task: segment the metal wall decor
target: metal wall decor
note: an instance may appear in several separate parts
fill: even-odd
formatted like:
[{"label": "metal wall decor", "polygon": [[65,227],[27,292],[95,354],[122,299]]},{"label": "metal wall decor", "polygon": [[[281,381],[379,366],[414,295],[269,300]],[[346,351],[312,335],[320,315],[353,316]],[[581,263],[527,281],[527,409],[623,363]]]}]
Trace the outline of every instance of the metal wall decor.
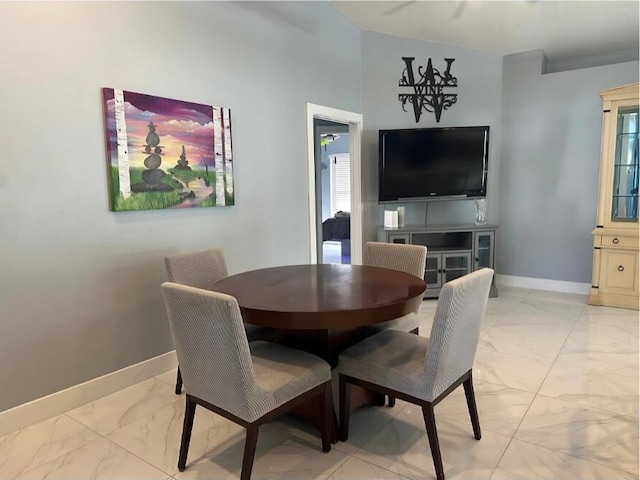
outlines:
[{"label": "metal wall decor", "polygon": [[423,110],[435,113],[436,121],[440,121],[442,112],[457,102],[457,93],[445,93],[443,88],[457,88],[457,78],[450,74],[451,65],[456,59],[446,58],[446,69],[443,74],[433,67],[431,58],[429,58],[426,69],[421,66],[418,67],[418,81],[416,81],[413,69],[413,61],[416,57],[401,57],[406,65],[399,83],[399,87],[413,87],[413,93],[399,93],[398,98],[406,112],[406,103],[412,103],[416,122],[418,123]]}]

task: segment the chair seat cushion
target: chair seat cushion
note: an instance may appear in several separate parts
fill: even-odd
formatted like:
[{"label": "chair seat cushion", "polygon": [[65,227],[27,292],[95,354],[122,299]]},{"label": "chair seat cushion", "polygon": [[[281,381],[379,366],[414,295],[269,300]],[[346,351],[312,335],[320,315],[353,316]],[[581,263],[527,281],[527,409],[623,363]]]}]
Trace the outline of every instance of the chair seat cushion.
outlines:
[{"label": "chair seat cushion", "polygon": [[251,342],[255,341],[268,340],[272,338],[273,333],[273,329],[266,327],[257,326],[248,324],[244,324],[245,329],[248,341]]},{"label": "chair seat cushion", "polygon": [[387,330],[397,330],[405,332],[411,332],[419,327],[419,319],[417,313],[411,313],[400,318],[376,324],[373,324],[366,327],[366,331],[371,335]]},{"label": "chair seat cushion", "polygon": [[329,364],[317,356],[298,350],[274,343],[260,341],[249,343],[256,383],[273,401],[268,410],[271,410],[281,405],[307,391],[323,383],[331,380],[331,370]]},{"label": "chair seat cushion", "polygon": [[405,393],[409,395],[431,401],[426,396],[425,360],[430,339],[413,334],[395,330],[386,330],[382,332],[367,338],[345,350],[340,354],[338,366],[340,373],[349,376]]}]

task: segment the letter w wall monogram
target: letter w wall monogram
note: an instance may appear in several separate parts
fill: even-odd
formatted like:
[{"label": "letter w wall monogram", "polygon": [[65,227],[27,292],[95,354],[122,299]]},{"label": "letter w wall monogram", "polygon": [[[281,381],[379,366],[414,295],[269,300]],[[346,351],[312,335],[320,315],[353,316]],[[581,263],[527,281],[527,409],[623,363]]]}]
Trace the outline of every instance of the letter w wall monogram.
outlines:
[{"label": "letter w wall monogram", "polygon": [[398,98],[402,103],[402,107],[405,112],[407,102],[412,104],[416,122],[418,123],[423,110],[435,113],[436,121],[440,121],[442,110],[447,109],[457,102],[457,94],[445,93],[442,89],[457,87],[457,78],[450,74],[451,65],[456,59],[446,58],[446,71],[442,75],[437,69],[433,68],[431,58],[429,58],[426,70],[421,66],[417,67],[419,79],[416,83],[412,64],[415,57],[401,57],[406,65],[399,83],[399,87],[413,87],[413,93],[399,93]]}]

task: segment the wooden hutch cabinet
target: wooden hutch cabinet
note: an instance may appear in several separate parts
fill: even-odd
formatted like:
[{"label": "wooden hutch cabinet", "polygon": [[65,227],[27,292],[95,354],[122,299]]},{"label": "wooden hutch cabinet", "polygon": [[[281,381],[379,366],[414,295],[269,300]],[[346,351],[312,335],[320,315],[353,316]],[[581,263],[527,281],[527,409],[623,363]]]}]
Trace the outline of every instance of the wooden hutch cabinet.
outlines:
[{"label": "wooden hutch cabinet", "polygon": [[638,199],[639,169],[638,165],[639,97],[639,83],[633,84],[601,91],[600,95],[603,101],[603,113],[598,203],[596,227],[593,231],[594,241],[592,284],[588,304],[639,309],[638,250]]}]

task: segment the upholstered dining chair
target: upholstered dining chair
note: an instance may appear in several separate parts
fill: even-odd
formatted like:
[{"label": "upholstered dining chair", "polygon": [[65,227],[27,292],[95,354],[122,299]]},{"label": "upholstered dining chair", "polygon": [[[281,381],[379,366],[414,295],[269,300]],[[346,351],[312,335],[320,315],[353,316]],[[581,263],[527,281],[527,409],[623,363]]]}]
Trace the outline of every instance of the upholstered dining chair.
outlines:
[{"label": "upholstered dining chair", "polygon": [[[364,249],[363,264],[365,265],[385,268],[408,273],[422,279],[424,278],[427,249],[425,246],[418,245],[400,244],[376,242],[367,242]],[[391,329],[414,333],[418,333],[419,325],[419,321],[417,312],[413,312],[400,318],[368,326],[367,331],[368,334],[377,333],[384,330]]]},{"label": "upholstered dining chair", "polygon": [[[208,249],[171,255],[164,258],[169,281],[206,290],[215,291],[215,283],[227,277],[228,272],[223,250],[219,248]],[[248,341],[270,340],[273,332],[269,328],[250,325],[245,325]],[[182,390],[182,382],[181,371],[178,366],[175,393],[180,394]]]},{"label": "upholstered dining chair", "polygon": [[[405,272],[423,279],[425,270],[427,250],[426,246],[375,242],[366,242],[364,251],[363,264]],[[382,323],[366,326],[366,335],[372,335],[390,329],[413,333],[417,335],[419,331],[419,323],[418,310],[402,317]],[[390,396],[388,400],[389,407],[393,407],[396,399]]]},{"label": "upholstered dining chair", "polygon": [[162,285],[162,292],[184,382],[186,406],[178,464],[179,471],[185,470],[196,405],[204,407],[246,428],[246,438],[240,480],[249,480],[251,474],[260,425],[306,402],[319,400],[321,405],[320,419],[323,452],[331,451],[330,430],[333,424],[333,411],[330,367],[327,362],[311,354],[270,342],[248,342],[239,307],[235,298],[227,295],[165,281]]},{"label": "upholstered dining chair", "polygon": [[445,480],[433,408],[459,385],[463,384],[474,434],[477,441],[482,437],[472,383],[472,368],[493,274],[493,269],[484,268],[449,282],[443,286],[438,300],[430,337],[426,338],[395,330],[387,330],[367,338],[342,352],[339,359],[340,434],[343,440],[347,440],[349,428],[349,385],[353,384],[421,406],[434,464],[437,480]]}]

